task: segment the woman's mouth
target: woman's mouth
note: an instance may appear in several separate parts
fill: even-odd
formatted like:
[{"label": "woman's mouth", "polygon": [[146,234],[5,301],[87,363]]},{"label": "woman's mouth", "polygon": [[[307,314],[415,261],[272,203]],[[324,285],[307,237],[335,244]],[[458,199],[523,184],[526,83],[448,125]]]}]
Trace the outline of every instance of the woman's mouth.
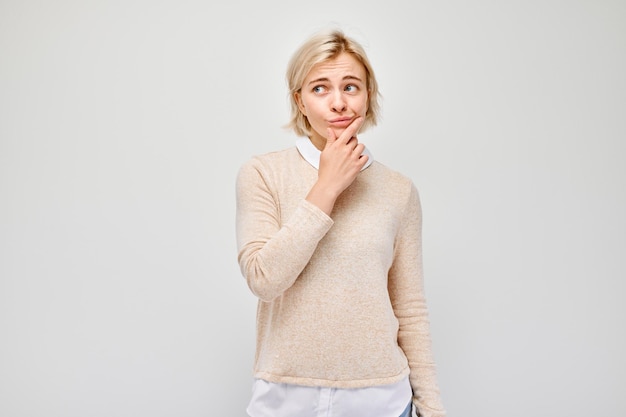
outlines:
[{"label": "woman's mouth", "polygon": [[345,128],[351,124],[353,120],[352,118],[348,117],[340,117],[342,118],[338,118],[330,120],[329,119],[329,123],[331,127],[341,128]]}]

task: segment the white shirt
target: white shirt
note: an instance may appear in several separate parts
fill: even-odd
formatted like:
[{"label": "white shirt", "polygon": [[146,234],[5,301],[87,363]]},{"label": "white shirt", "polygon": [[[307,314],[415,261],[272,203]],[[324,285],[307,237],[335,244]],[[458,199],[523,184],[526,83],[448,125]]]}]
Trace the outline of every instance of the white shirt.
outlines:
[{"label": "white shirt", "polygon": [[[254,380],[251,399],[247,409],[248,416],[254,417],[399,417],[412,398],[412,389],[407,376],[400,381],[393,384],[354,389],[301,386],[289,384],[273,383],[260,379]],[[316,148],[308,138],[297,138],[296,146],[302,157],[318,170],[321,151]],[[374,161],[371,154],[366,148],[362,154],[368,156],[368,161],[362,169],[366,168]]]},{"label": "white shirt", "polygon": [[324,387],[312,387],[287,384],[273,383],[260,379],[254,379],[252,397],[247,410],[248,415],[252,417],[399,417],[411,400],[412,392],[408,377],[394,384],[354,389],[344,389]]}]

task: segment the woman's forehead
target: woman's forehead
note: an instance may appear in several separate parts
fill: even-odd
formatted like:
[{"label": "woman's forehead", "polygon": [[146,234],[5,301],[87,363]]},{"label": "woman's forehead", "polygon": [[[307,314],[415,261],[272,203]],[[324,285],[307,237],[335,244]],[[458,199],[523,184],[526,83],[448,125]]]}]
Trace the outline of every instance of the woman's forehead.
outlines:
[{"label": "woman's forehead", "polygon": [[314,65],[305,78],[305,82],[319,78],[343,78],[347,76],[351,76],[360,79],[364,81],[366,72],[363,64],[352,55],[344,52],[333,58]]}]

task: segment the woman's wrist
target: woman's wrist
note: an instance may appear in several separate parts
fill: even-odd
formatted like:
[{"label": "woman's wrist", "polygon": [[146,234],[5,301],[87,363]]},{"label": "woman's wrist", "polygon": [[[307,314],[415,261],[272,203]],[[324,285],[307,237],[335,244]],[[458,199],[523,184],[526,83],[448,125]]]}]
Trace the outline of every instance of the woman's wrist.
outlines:
[{"label": "woman's wrist", "polygon": [[336,200],[340,193],[335,191],[330,187],[322,185],[318,182],[316,182],[307,195],[306,200],[315,205],[323,211],[330,216]]}]

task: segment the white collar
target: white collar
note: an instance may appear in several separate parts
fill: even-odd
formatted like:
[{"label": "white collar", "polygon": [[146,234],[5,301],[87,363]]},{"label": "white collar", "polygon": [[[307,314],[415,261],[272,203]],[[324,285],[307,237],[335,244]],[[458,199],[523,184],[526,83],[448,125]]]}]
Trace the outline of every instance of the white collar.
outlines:
[{"label": "white collar", "polygon": [[[308,137],[300,137],[296,139],[296,146],[299,152],[304,159],[312,165],[315,169],[319,169],[319,163],[320,159],[321,151],[316,148]],[[362,168],[361,171],[368,167],[373,161],[373,156],[366,147],[362,154],[368,156],[368,159],[366,163]]]}]

